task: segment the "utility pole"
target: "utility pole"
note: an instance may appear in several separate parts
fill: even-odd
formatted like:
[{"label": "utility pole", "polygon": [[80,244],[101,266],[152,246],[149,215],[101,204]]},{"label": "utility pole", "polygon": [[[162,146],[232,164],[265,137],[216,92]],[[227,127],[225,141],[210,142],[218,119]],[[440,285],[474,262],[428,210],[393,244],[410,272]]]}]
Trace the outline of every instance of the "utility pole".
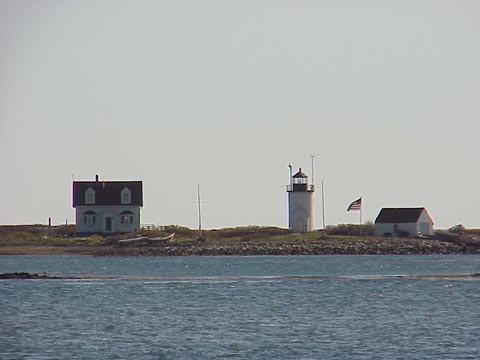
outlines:
[{"label": "utility pole", "polygon": [[198,236],[196,240],[197,241],[205,241],[205,240],[202,235],[202,225],[201,210],[201,206],[202,202],[200,196],[200,186],[198,183],[197,188],[197,200],[196,204],[198,204]]}]

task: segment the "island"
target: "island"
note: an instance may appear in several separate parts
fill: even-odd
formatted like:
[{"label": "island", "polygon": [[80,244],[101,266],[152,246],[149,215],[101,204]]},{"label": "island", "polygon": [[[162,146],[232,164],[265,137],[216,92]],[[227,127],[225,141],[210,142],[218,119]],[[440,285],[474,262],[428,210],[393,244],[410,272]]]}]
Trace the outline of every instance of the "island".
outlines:
[{"label": "island", "polygon": [[480,241],[476,231],[450,232],[438,232],[436,236],[411,238],[375,237],[368,227],[363,228],[361,237],[355,225],[341,225],[311,232],[293,234],[282,228],[253,226],[208,230],[203,230],[202,239],[198,237],[197,231],[184,227],[174,225],[144,229],[134,233],[103,236],[99,234],[87,235],[77,235],[71,226],[56,227],[53,231],[40,225],[20,225],[18,226],[0,226],[0,255],[39,255],[70,254],[96,256],[212,256],[239,255],[243,256],[276,255],[388,255],[443,254],[480,254]]}]

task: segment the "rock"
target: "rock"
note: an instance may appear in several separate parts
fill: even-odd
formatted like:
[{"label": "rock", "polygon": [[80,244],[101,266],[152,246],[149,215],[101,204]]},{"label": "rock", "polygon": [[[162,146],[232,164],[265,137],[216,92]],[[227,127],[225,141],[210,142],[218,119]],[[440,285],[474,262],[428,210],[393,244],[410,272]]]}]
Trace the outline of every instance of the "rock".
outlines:
[{"label": "rock", "polygon": [[62,277],[47,276],[49,275],[41,274],[43,275],[29,273],[25,272],[16,272],[12,273],[4,273],[0,274],[0,279],[21,279],[19,280],[28,279],[66,279]]}]

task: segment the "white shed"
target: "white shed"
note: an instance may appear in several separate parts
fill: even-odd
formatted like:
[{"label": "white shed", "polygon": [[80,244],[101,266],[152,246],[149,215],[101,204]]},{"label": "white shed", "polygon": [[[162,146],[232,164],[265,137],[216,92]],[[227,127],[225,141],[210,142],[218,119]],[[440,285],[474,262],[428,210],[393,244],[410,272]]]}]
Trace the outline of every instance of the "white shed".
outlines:
[{"label": "white shed", "polygon": [[375,221],[375,236],[400,237],[408,237],[412,238],[420,234],[425,235],[433,235],[433,227],[434,223],[432,218],[425,207],[420,208],[382,208]]}]

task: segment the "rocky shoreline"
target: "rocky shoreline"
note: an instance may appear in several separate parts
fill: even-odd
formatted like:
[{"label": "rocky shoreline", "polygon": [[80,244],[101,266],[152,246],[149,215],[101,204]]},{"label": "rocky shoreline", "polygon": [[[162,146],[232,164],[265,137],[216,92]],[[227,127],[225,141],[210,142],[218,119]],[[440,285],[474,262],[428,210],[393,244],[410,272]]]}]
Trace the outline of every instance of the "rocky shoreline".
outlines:
[{"label": "rocky shoreline", "polygon": [[113,243],[98,245],[60,245],[56,246],[28,245],[20,245],[0,246],[0,255],[44,255],[67,254],[98,256],[260,256],[264,255],[271,256],[279,255],[283,256],[294,255],[422,255],[445,254],[480,254],[480,242],[450,242],[434,240],[414,239],[388,239],[382,238],[348,239],[341,239],[329,238],[329,239],[265,242],[257,241],[253,242],[217,243],[195,243],[129,244]]},{"label": "rocky shoreline", "polygon": [[404,255],[453,254],[480,254],[480,244],[451,243],[434,240],[402,239],[391,239],[339,240],[330,239],[326,240],[315,240],[292,242],[278,242],[254,243],[244,242],[225,244],[193,244],[188,246],[167,244],[160,246],[118,246],[106,248],[101,247],[94,249],[90,255],[105,256],[264,256],[313,255]]}]

